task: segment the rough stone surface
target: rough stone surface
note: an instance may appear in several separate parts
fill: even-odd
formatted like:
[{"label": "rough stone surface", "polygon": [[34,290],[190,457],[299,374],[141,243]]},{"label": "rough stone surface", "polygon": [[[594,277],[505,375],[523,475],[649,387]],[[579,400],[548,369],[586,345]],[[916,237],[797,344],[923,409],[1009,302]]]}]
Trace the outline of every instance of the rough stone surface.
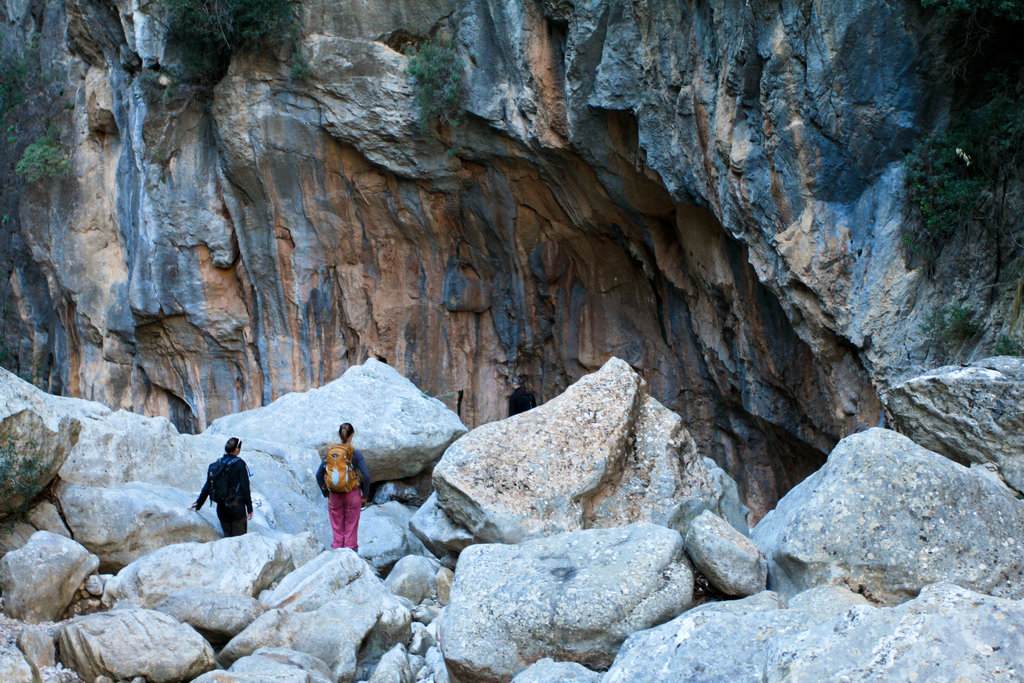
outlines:
[{"label": "rough stone surface", "polygon": [[444,607],[449,603],[451,586],[454,580],[454,572],[447,567],[443,567],[438,570],[436,577],[437,595],[438,604]]},{"label": "rough stone surface", "polygon": [[378,602],[389,595],[380,580],[373,572],[372,567],[349,549],[337,549],[326,551],[281,579],[273,590],[260,596],[260,601],[269,608],[282,608],[294,611],[313,611],[329,601],[343,598],[357,602]]},{"label": "rough stone surface", "polygon": [[[425,502],[412,516],[409,521],[409,529],[424,545],[431,553],[440,558],[453,557],[474,542],[472,533],[457,525],[438,504],[437,492],[433,492]],[[454,560],[450,563],[454,566]]]},{"label": "rough stone surface", "polygon": [[337,683],[328,666],[318,658],[302,652],[285,648],[260,648],[252,654],[236,660],[228,671],[209,672],[195,679],[192,683]]},{"label": "rough stone surface", "polygon": [[477,428],[451,446],[433,471],[438,505],[453,523],[469,531],[475,542],[517,543],[523,540],[585,528],[621,526],[636,521],[647,521],[684,531],[694,516],[718,505],[722,492],[714,490],[712,479],[679,417],[648,396],[646,382],[625,362],[613,357],[597,372],[587,376],[544,405],[508,419]]},{"label": "rough stone surface", "polygon": [[242,631],[268,608],[254,598],[239,594],[224,594],[202,589],[191,589],[176,592],[158,604],[155,610],[168,614],[183,623],[190,625],[213,644],[223,644]]},{"label": "rough stone surface", "polygon": [[494,681],[507,680],[540,658],[551,657],[601,668],[610,664],[623,640],[635,631],[656,625],[684,611],[692,603],[693,575],[678,532],[648,523],[636,523],[623,528],[584,530],[515,545],[483,544],[468,547],[460,558],[450,602],[439,620],[440,643],[449,671],[460,680]]},{"label": "rough stone surface", "polygon": [[1024,358],[997,357],[976,362],[966,366],[948,366],[939,368],[900,383],[886,393],[885,402],[897,429],[922,446],[963,464],[994,464],[1005,482],[1019,492],[1024,492]]},{"label": "rough stone surface", "polygon": [[215,540],[221,537],[220,531],[200,515],[187,509],[188,505],[196,500],[193,494],[170,487],[143,483],[131,483],[117,488],[104,488],[63,484],[57,489],[64,516],[76,540],[99,557],[103,571],[116,571],[135,560],[164,546],[192,541],[203,542]]},{"label": "rough stone surface", "polygon": [[47,631],[39,627],[25,626],[18,634],[16,643],[18,648],[23,654],[26,660],[36,669],[43,667],[53,667],[56,663],[56,654],[53,639]]},{"label": "rough stone surface", "polygon": [[895,607],[872,607],[861,597],[836,586],[821,586],[794,597],[784,609],[774,592],[764,592],[742,600],[702,605],[659,627],[634,634],[626,642],[603,680],[607,683],[641,683],[670,680],[781,681],[862,680],[979,680],[1008,681],[1016,679],[1024,660],[1020,650],[1024,603],[981,595],[946,583],[926,586],[917,598]]},{"label": "rough stone surface", "polygon": [[37,529],[65,536],[70,538],[71,534],[65,523],[56,507],[50,502],[45,500],[37,504],[26,513],[25,517],[26,521]]},{"label": "rough stone surface", "polygon": [[45,399],[46,395],[6,370],[0,367],[0,480],[0,516],[23,510],[51,482],[77,442],[82,426],[78,420],[56,414]]},{"label": "rough stone surface", "polygon": [[20,549],[7,553],[0,561],[0,589],[3,595],[5,613],[13,617],[31,623],[57,620],[71,603],[86,577],[95,572],[99,565],[98,558],[76,542],[63,536],[44,531],[39,531],[32,535],[27,544]]},{"label": "rough stone surface", "polygon": [[19,649],[10,645],[0,645],[0,680],[22,683],[35,683],[34,671]]},{"label": "rough stone surface", "polygon": [[370,359],[360,366],[351,367],[338,379],[320,388],[301,393],[286,394],[268,406],[226,416],[214,421],[208,431],[228,436],[249,437],[264,441],[285,443],[325,451],[327,446],[338,441],[338,428],[341,422],[350,422],[356,430],[352,444],[364,454],[372,481],[384,481],[416,475],[439,458],[449,444],[467,431],[458,416],[438,400],[427,397],[411,382],[385,363]]},{"label": "rough stone surface", "polygon": [[437,593],[436,579],[438,570],[438,561],[421,556],[412,555],[403,558],[397,562],[385,580],[384,585],[388,590],[396,595],[408,598],[416,605],[425,599]]},{"label": "rough stone surface", "polygon": [[428,555],[429,553],[417,536],[410,530],[410,520],[414,512],[398,502],[391,501],[381,505],[373,505],[364,510],[360,516],[357,541],[359,555],[371,563],[375,570],[382,575],[386,575],[398,560],[406,556],[414,554]]},{"label": "rough stone surface", "polygon": [[167,683],[191,679],[215,667],[214,652],[210,645],[193,629],[160,612],[142,609],[125,609],[79,617],[63,624],[58,633],[58,646],[62,662],[88,681],[105,674],[116,681],[141,677],[153,683]]},{"label": "rough stone surface", "polygon": [[704,512],[693,520],[684,538],[687,552],[696,569],[703,574],[714,587],[727,595],[743,597],[765,590],[767,578],[767,563],[755,544],[719,517],[709,512]]},{"label": "rough stone surface", "polygon": [[360,644],[378,621],[381,609],[368,605],[339,600],[325,603],[318,609],[308,612],[274,609],[263,614],[227,644],[219,655],[219,661],[225,665],[232,665],[237,660],[266,647],[285,647],[314,656],[326,663],[332,673],[333,680],[353,680],[357,670],[357,658]]},{"label": "rough stone surface", "polygon": [[367,683],[414,683],[414,673],[411,669],[405,646],[399,644],[384,654],[374,670]]},{"label": "rough stone surface", "polygon": [[939,581],[951,581],[970,589],[999,596],[1024,598],[1024,506],[1003,488],[953,462],[919,446],[900,434],[882,429],[873,429],[846,438],[837,445],[823,468],[789,492],[752,532],[752,537],[769,561],[768,587],[788,596],[821,583],[839,583],[880,602],[900,602],[914,597],[923,586]]},{"label": "rough stone surface", "polygon": [[532,664],[526,669],[518,674],[512,679],[513,683],[599,683],[603,675],[590,670],[577,663],[567,662],[557,662],[549,658],[544,658]]},{"label": "rough stone surface", "polygon": [[293,563],[286,549],[282,544],[255,533],[250,533],[242,536],[222,539],[207,543],[185,543],[166,546],[127,565],[105,584],[103,601],[111,605],[123,600],[139,606],[154,607],[176,592],[187,589],[203,589],[228,594],[236,594],[254,597],[293,568]]}]

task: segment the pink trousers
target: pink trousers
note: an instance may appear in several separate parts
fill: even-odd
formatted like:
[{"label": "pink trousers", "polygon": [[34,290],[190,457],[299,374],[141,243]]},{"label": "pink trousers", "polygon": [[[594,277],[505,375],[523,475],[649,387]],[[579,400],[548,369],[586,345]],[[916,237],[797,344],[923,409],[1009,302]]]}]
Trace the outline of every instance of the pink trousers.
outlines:
[{"label": "pink trousers", "polygon": [[361,509],[361,489],[358,487],[347,493],[330,492],[328,503],[329,517],[333,533],[332,548],[350,548],[357,551],[357,539],[358,527]]}]

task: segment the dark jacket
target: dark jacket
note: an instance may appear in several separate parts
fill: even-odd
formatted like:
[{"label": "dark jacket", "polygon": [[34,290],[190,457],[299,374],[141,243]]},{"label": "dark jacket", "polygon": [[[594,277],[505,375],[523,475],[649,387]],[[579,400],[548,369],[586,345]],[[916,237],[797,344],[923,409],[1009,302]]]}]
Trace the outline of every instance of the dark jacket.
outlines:
[{"label": "dark jacket", "polygon": [[537,406],[534,395],[522,387],[517,387],[509,398],[509,416],[512,416],[524,412]]},{"label": "dark jacket", "polygon": [[226,454],[210,466],[205,484],[196,502],[196,509],[200,510],[210,495],[212,468],[219,462],[223,461],[225,466],[224,475],[229,477],[228,490],[234,490],[236,485],[239,493],[237,500],[218,503],[218,511],[222,506],[233,507],[239,507],[244,506],[247,513],[252,513],[253,509],[251,497],[248,468],[244,460],[236,456]]},{"label": "dark jacket", "polygon": [[[359,473],[360,489],[364,498],[369,498],[370,488],[370,475],[367,468],[364,457],[358,449],[353,449],[352,463],[357,469]],[[321,463],[316,474],[316,481],[324,497],[328,496],[330,492],[325,483],[326,467],[326,463],[324,459]]]}]

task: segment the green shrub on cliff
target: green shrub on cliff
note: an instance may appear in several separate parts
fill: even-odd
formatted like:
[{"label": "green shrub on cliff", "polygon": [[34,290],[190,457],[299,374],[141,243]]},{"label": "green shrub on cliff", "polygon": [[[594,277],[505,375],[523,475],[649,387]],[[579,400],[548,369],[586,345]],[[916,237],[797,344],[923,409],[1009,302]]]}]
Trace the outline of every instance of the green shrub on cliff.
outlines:
[{"label": "green shrub on cliff", "polygon": [[420,113],[421,128],[426,132],[434,122],[455,126],[460,125],[464,120],[466,92],[463,65],[451,40],[428,40],[412,53],[407,69],[408,73],[413,79],[414,98]]},{"label": "green shrub on cliff", "polygon": [[62,144],[59,138],[59,131],[55,125],[51,124],[44,135],[27,146],[15,168],[17,175],[27,182],[32,183],[45,179],[67,176],[70,172],[70,159],[69,154]]},{"label": "green shrub on cliff", "polygon": [[288,30],[294,19],[294,12],[290,0],[165,0],[168,12],[167,39],[179,52],[187,79],[198,81],[211,81],[219,79],[223,74],[233,53],[242,50],[255,49],[265,44],[289,36]]}]

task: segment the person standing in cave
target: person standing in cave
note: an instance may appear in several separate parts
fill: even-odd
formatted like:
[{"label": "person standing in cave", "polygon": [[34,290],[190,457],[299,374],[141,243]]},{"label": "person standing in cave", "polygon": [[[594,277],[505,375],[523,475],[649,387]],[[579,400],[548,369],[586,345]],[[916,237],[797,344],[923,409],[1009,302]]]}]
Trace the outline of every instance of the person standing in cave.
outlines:
[{"label": "person standing in cave", "polygon": [[187,507],[191,510],[200,510],[208,497],[217,504],[217,515],[226,537],[239,536],[247,533],[247,521],[252,519],[253,511],[249,481],[250,475],[247,465],[239,456],[242,441],[232,436],[226,443],[224,455],[209,466],[206,482],[196,502]]},{"label": "person standing in cave", "polygon": [[332,548],[343,548],[358,549],[358,526],[362,506],[370,495],[370,477],[363,454],[351,445],[354,434],[354,427],[347,422],[340,425],[338,433],[342,443],[329,446],[327,453],[316,474],[316,480],[324,496],[328,498],[328,512],[333,534]]},{"label": "person standing in cave", "polygon": [[513,392],[509,398],[509,417],[519,414],[536,407],[537,403],[533,393],[524,388],[520,379],[517,377],[512,380]]}]

